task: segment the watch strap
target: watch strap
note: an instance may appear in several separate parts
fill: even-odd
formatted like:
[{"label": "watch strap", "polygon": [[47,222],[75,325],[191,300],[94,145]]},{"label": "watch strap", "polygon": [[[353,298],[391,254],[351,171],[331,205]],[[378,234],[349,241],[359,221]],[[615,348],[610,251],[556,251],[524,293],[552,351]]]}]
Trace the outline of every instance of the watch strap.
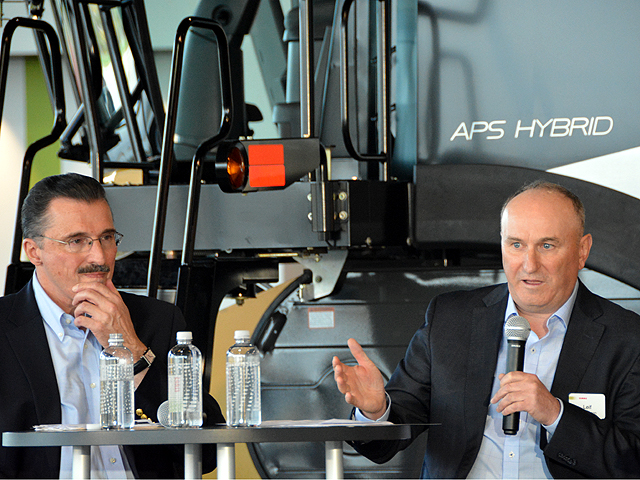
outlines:
[{"label": "watch strap", "polygon": [[146,369],[149,368],[152,363],[155,356],[149,347],[148,347],[138,361],[134,365],[134,376],[142,372]]}]

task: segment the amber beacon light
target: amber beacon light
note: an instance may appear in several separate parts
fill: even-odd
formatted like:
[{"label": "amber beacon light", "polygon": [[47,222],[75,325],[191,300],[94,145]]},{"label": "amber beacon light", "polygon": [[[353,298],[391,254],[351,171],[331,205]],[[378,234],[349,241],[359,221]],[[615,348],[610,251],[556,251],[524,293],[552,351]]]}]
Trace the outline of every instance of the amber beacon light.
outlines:
[{"label": "amber beacon light", "polygon": [[323,150],[317,138],[307,138],[305,139],[247,140],[228,141],[221,144],[218,148],[216,159],[216,176],[217,182],[222,190],[227,193],[259,191],[264,190],[282,189],[299,180],[304,176],[313,171],[320,165]]}]

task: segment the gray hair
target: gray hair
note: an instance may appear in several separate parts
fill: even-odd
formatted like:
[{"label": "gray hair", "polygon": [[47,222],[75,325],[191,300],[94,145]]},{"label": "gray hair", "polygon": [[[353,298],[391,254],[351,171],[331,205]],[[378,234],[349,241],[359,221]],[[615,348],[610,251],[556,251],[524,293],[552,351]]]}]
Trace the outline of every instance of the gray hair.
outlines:
[{"label": "gray hair", "polygon": [[107,201],[105,191],[102,185],[94,178],[74,173],[65,174],[46,177],[35,184],[30,190],[23,203],[21,210],[21,225],[24,238],[35,238],[42,234],[48,226],[49,220],[47,214],[50,203],[56,198],[66,198],[89,203],[102,200]]}]

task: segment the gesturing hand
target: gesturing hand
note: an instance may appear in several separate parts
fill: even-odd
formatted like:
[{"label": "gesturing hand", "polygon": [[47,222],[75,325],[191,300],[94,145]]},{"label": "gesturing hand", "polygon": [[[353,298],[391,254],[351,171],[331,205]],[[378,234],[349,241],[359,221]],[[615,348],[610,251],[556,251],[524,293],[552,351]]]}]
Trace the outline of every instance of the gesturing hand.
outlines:
[{"label": "gesturing hand", "polygon": [[344,394],[346,402],[358,408],[364,415],[373,420],[380,418],[386,410],[386,396],[384,388],[384,380],[381,373],[375,365],[368,357],[355,339],[348,339],[348,347],[358,364],[354,366],[348,366],[341,362],[338,357],[334,356],[332,362],[335,380],[340,392]]}]

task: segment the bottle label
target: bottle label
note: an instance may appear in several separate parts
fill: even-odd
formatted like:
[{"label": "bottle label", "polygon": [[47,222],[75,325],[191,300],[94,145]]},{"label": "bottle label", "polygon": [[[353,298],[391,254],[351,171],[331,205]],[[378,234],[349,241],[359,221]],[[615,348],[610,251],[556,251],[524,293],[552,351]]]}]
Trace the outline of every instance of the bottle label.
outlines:
[{"label": "bottle label", "polygon": [[183,379],[181,375],[169,375],[168,380],[169,385],[168,400],[169,404],[168,405],[170,413],[179,413],[183,411],[183,393],[184,389],[183,384]]}]

